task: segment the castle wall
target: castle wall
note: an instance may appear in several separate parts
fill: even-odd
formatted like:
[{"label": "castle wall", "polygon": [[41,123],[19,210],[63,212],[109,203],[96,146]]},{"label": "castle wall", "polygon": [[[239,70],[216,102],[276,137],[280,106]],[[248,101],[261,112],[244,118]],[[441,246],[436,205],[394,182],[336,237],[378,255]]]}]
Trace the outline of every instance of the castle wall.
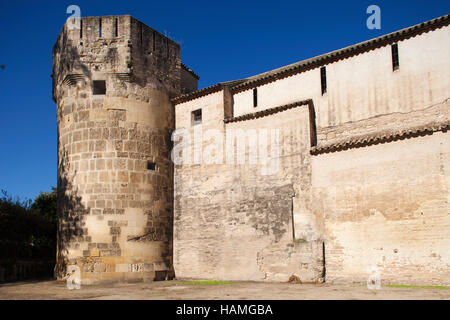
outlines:
[{"label": "castle wall", "polygon": [[182,67],[181,70],[181,81],[182,93],[188,93],[197,90],[198,86],[198,78],[194,76],[191,72]]},{"label": "castle wall", "polygon": [[[294,241],[293,214],[293,199],[296,193],[309,191],[311,177],[309,147],[309,106],[303,106],[269,117],[224,125],[224,101],[222,91],[191,101],[177,105],[177,129],[190,131],[192,144],[190,148],[190,164],[175,165],[174,264],[177,278],[286,281],[294,273],[304,282],[321,281],[323,270],[322,240],[317,237],[308,241]],[[257,147],[257,160],[252,164],[252,147],[265,141],[258,136],[256,142],[252,137],[252,133],[261,134],[260,128],[267,130],[268,144]],[[236,157],[232,163],[227,163],[227,142],[234,141],[234,151],[247,158],[242,164]],[[190,112],[202,107],[202,126],[191,126]],[[260,153],[265,147],[269,155],[275,155],[273,137],[278,137],[276,157],[264,164]],[[247,134],[245,153],[238,152],[239,143],[235,137],[232,141],[230,133],[239,138]],[[197,150],[203,150],[202,161],[194,162]],[[197,130],[200,143],[196,146],[194,135]],[[219,155],[210,161],[210,154]],[[214,136],[210,130],[217,130]]]},{"label": "castle wall", "polygon": [[[449,161],[448,134],[445,128],[411,135],[408,131],[450,124],[448,39],[450,27],[446,26],[398,42],[400,68],[393,71],[390,44],[327,64],[327,93],[321,94],[320,67],[257,86],[258,106],[253,107],[253,89],[235,92],[231,99],[222,99],[228,89],[176,104],[176,128],[193,129],[190,119],[191,111],[202,108],[203,128],[215,128],[225,134],[225,129],[280,129],[279,171],[271,175],[261,175],[261,164],[251,165],[248,157],[245,165],[199,163],[178,165],[175,170],[175,203],[174,258],[177,277],[195,278],[286,281],[293,273],[305,281],[319,281],[325,272],[326,281],[349,281],[366,282],[376,267],[380,272],[383,283],[426,284],[448,284],[449,256],[448,227]],[[272,109],[268,114],[238,121],[231,118],[255,113],[308,99],[312,100],[313,120],[306,105],[277,112]],[[316,149],[346,141],[365,141],[351,146],[315,153]],[[388,136],[382,143],[372,143],[370,138]],[[317,147],[311,145],[314,123]],[[208,144],[203,142],[194,148],[205,150]],[[232,120],[224,123],[224,117]]]},{"label": "castle wall", "polygon": [[313,156],[311,160],[312,169],[313,211],[321,214],[325,225],[326,245],[326,261],[327,281],[366,281],[373,267],[379,270],[383,284],[392,283],[450,285],[450,235],[449,202],[450,178],[449,172],[450,158],[450,140],[447,133],[438,132],[429,135],[382,144]]},{"label": "castle wall", "polygon": [[[326,65],[327,93],[322,93],[319,67],[257,86],[257,107],[253,106],[253,89],[234,90],[239,82],[224,83],[190,95],[179,95],[196,88],[198,77],[181,64],[179,45],[130,16],[83,17],[81,30],[64,27],[53,50],[53,97],[57,105],[58,137],[58,251],[56,275],[63,278],[68,265],[79,265],[83,284],[116,279],[130,280],[163,279],[176,277],[201,279],[287,281],[294,274],[304,282],[341,281],[366,281],[372,270],[379,270],[383,283],[448,284],[450,257],[448,202],[449,186],[449,141],[447,133],[450,124],[448,26],[398,40],[400,68],[393,71],[390,44],[334,60]],[[173,135],[175,147],[170,160]]]},{"label": "castle wall", "polygon": [[[68,30],[65,25],[54,50],[54,98],[57,104],[58,138],[58,252],[56,274],[59,278],[65,277],[67,265],[77,265],[81,270],[81,281],[85,284],[107,280],[120,279],[124,280],[163,279],[173,276],[172,255],[173,167],[169,157],[171,148],[170,135],[173,128],[173,107],[169,98],[180,93],[179,46],[129,16],[82,18],[83,34],[78,30]],[[94,94],[94,82],[104,80],[107,91],[103,94]],[[102,33],[100,38],[99,29],[100,18],[102,23]],[[154,45],[151,37],[157,35]],[[149,167],[149,163],[155,163],[154,168]]]}]

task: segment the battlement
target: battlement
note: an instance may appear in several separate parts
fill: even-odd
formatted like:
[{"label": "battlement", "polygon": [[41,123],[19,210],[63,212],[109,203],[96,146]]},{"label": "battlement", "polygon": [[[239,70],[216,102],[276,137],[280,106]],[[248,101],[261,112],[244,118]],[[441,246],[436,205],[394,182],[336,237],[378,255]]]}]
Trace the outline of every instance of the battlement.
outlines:
[{"label": "battlement", "polygon": [[72,19],[68,19],[64,25],[55,44],[56,47],[60,41],[63,34],[69,39],[75,41],[83,41],[87,42],[105,39],[127,40],[134,38],[141,44],[145,46],[152,51],[165,48],[155,45],[159,42],[167,42],[169,46],[180,47],[180,45],[171,39],[129,15],[116,15],[114,16],[106,16],[84,17]]},{"label": "battlement", "polygon": [[174,96],[180,93],[181,62],[180,55],[180,45],[172,40],[129,15],[116,16],[86,17],[66,21],[53,48],[53,96],[56,102],[55,87],[63,85],[72,85],[83,79],[91,81],[94,73],[111,74],[115,75],[122,80],[137,82],[144,86],[151,81]]}]

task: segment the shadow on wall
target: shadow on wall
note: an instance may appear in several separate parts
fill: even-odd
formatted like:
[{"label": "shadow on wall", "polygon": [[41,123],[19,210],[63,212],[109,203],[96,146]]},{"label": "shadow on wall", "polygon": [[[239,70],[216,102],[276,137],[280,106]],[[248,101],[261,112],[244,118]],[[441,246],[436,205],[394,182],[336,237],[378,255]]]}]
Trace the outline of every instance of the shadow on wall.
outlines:
[{"label": "shadow on wall", "polygon": [[[54,46],[52,51],[53,61],[53,72],[52,77],[53,81],[52,85],[53,95],[53,100],[57,103],[56,94],[56,84],[61,84],[66,80],[69,84],[73,84],[77,77],[81,75],[87,78],[90,82],[92,79],[92,73],[86,65],[82,63],[77,47],[72,45],[68,45],[69,41],[73,41],[68,39],[66,27],[64,25],[64,29]],[[58,77],[64,76],[64,78],[60,78]]]},{"label": "shadow on wall", "polygon": [[57,203],[58,218],[57,239],[57,256],[55,268],[55,277],[60,278],[64,277],[68,265],[77,263],[77,261],[68,260],[69,248],[78,249],[83,241],[86,239],[87,229],[83,228],[85,225],[85,215],[89,213],[89,209],[83,206],[81,197],[77,193],[67,176],[68,172],[67,164],[65,163],[68,156],[66,152],[58,167]]},{"label": "shadow on wall", "polygon": [[[83,228],[85,223],[85,215],[89,213],[89,209],[83,206],[81,197],[77,193],[68,177],[69,167],[68,158],[70,154],[64,149],[63,154],[59,154],[60,146],[60,129],[58,126],[58,170],[57,193],[57,208],[58,216],[57,239],[56,266],[55,264],[54,275],[58,278],[64,278],[67,266],[71,264],[76,264],[76,261],[68,261],[69,247],[76,249],[80,247],[80,243],[84,241],[87,229]],[[67,25],[64,29],[53,48],[53,100],[58,104],[56,86],[64,81],[68,81],[70,86],[72,80],[76,82],[76,78],[72,79],[72,69],[82,73],[90,83],[92,75],[89,69],[85,64],[81,63],[81,59],[76,46],[68,45],[69,40],[67,33]],[[57,119],[63,120],[63,110],[57,107]],[[66,77],[61,80],[57,75]]]}]

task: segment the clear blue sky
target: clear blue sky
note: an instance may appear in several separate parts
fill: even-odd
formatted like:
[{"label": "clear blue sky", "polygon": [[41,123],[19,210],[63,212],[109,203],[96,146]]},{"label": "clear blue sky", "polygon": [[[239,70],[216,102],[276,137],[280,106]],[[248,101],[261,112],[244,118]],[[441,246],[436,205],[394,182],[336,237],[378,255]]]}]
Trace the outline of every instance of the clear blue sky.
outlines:
[{"label": "clear blue sky", "polygon": [[[51,98],[51,50],[61,28],[67,18],[66,9],[71,3],[80,6],[82,16],[89,16],[129,14],[170,37],[181,44],[183,62],[200,75],[199,88],[219,82],[246,77],[334,50],[450,13],[450,0],[354,1],[243,1],[213,1],[151,1],[115,0],[103,1],[85,0],[57,1],[29,1],[17,0],[9,2],[2,0],[0,6],[0,65],[5,64],[6,68],[0,71],[0,188],[23,198],[32,198],[56,185],[57,148],[56,107]],[[370,30],[366,28],[366,8],[373,3],[381,8],[381,30]]]}]

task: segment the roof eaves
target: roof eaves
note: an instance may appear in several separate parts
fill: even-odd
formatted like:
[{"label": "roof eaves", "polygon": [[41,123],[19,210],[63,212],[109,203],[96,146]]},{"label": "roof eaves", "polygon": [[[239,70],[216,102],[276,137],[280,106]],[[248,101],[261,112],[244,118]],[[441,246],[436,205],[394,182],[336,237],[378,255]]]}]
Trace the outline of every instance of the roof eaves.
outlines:
[{"label": "roof eaves", "polygon": [[277,113],[281,112],[297,107],[305,105],[309,105],[313,103],[311,99],[307,99],[305,100],[297,101],[292,103],[272,108],[267,109],[252,113],[245,114],[240,116],[228,118],[225,118],[224,121],[225,123],[229,123],[242,121],[255,119],[271,115]]},{"label": "roof eaves", "polygon": [[365,52],[381,47],[393,42],[413,37],[420,34],[446,26],[450,23],[450,14],[442,16],[386,35],[385,35],[353,45],[328,53],[292,64],[244,79],[218,83],[208,87],[178,96],[172,99],[172,103],[177,104],[198,98],[221,90],[225,85],[230,87],[232,95],[252,88],[284,78],[337,61]]},{"label": "roof eaves", "polygon": [[248,78],[245,82],[232,87],[232,94],[237,93],[267,83],[315,68],[365,52],[381,47],[393,42],[406,39],[428,31],[433,30],[450,24],[450,14],[415,25],[411,27],[407,28],[385,35],[350,46],[328,53],[279,68]]}]

